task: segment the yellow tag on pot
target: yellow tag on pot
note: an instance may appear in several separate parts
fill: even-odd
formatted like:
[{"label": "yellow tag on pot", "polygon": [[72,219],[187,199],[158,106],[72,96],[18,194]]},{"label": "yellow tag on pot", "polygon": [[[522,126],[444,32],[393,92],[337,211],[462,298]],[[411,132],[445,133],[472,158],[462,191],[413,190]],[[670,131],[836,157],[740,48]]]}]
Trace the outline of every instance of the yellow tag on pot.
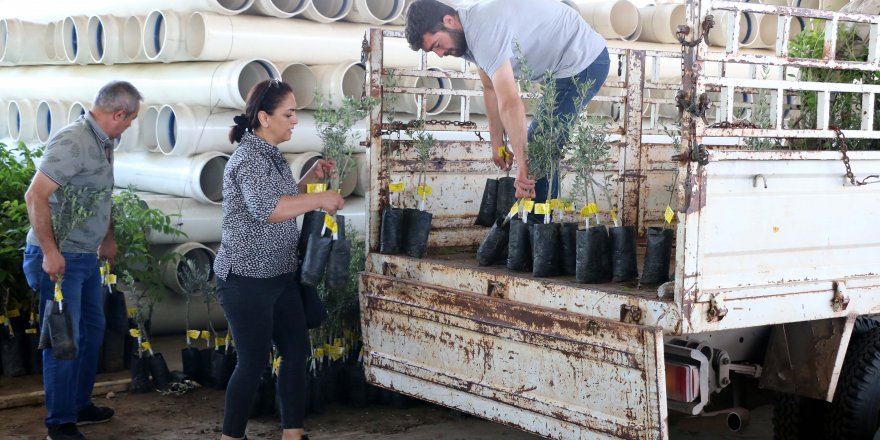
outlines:
[{"label": "yellow tag on pot", "polygon": [[325,354],[324,355],[324,350],[321,348],[319,348],[315,350],[314,358],[323,358]]},{"label": "yellow tag on pot", "polygon": [[208,331],[201,331],[201,336],[200,334],[201,339],[203,339],[207,341],[210,340],[211,336],[211,333]]},{"label": "yellow tag on pot", "polygon": [[61,283],[56,281],[54,291],[54,298],[56,302],[59,302],[63,300],[62,290],[61,287]]},{"label": "yellow tag on pot", "polygon": [[29,317],[29,321],[34,322],[38,321],[37,320],[37,318],[34,312],[32,311],[31,310]]},{"label": "yellow tag on pot", "polygon": [[216,346],[225,345],[225,338],[217,337],[219,338],[215,338],[215,344]]},{"label": "yellow tag on pot", "polygon": [[667,223],[670,225],[675,215],[674,211],[672,209],[668,204],[667,206],[664,213],[664,217]]},{"label": "yellow tag on pot", "polygon": [[280,368],[281,358],[280,356],[277,356],[272,359],[272,368],[273,372],[277,377]]},{"label": "yellow tag on pot", "polygon": [[548,202],[549,206],[549,209],[553,210],[558,209],[559,209],[560,205],[560,200],[558,199],[550,199]]},{"label": "yellow tag on pot", "polygon": [[330,230],[333,234],[337,234],[338,232],[338,225],[335,220],[331,215],[327,214],[326,213],[324,221],[324,224],[328,230]]},{"label": "yellow tag on pot", "polygon": [[550,213],[550,205],[547,203],[538,203],[534,205],[534,213],[539,215],[543,214],[545,215]]},{"label": "yellow tag on pot", "polygon": [[20,314],[20,313],[19,309],[11,309],[7,312],[9,313],[9,318],[14,318],[22,316]]},{"label": "yellow tag on pot", "polygon": [[320,183],[314,183],[312,184],[307,184],[307,193],[317,193],[326,191],[326,184]]},{"label": "yellow tag on pot", "polygon": [[393,183],[389,184],[389,191],[393,193],[401,192],[404,191],[405,187],[405,183],[403,182],[399,182],[397,183]]},{"label": "yellow tag on pot", "polygon": [[35,328],[29,328],[25,330],[25,334],[37,334],[37,329]]},{"label": "yellow tag on pot", "polygon": [[564,211],[567,212],[574,212],[575,208],[574,203],[572,202],[566,202],[564,205]]},{"label": "yellow tag on pot", "polygon": [[517,214],[519,210],[519,202],[515,203],[514,203],[509,212],[509,216],[511,217]]},{"label": "yellow tag on pot", "polygon": [[588,210],[588,215],[593,215],[599,213],[599,209],[597,205],[594,203],[590,203],[586,206],[587,212]]},{"label": "yellow tag on pot", "polygon": [[130,329],[129,334],[130,332],[130,336],[136,338],[140,337],[140,331],[137,329]]},{"label": "yellow tag on pot", "polygon": [[5,315],[0,315],[0,325],[4,325],[6,323],[7,319]]},{"label": "yellow tag on pot", "polygon": [[149,350],[151,349],[151,345],[149,341],[145,341],[140,344],[143,350]]},{"label": "yellow tag on pot", "polygon": [[430,186],[423,186],[419,185],[417,191],[418,195],[425,199],[427,196],[432,194],[432,187]]},{"label": "yellow tag on pot", "polygon": [[115,274],[110,274],[106,275],[106,284],[111,285],[115,284],[117,283],[117,279]]},{"label": "yellow tag on pot", "polygon": [[532,212],[532,210],[535,204],[531,199],[524,199],[522,203],[523,209],[526,212]]},{"label": "yellow tag on pot", "polygon": [[587,207],[585,207],[580,210],[580,216],[583,218],[585,218],[589,216],[589,211]]},{"label": "yellow tag on pot", "polygon": [[191,339],[198,339],[200,336],[201,332],[198,330],[190,330],[186,332],[186,335]]},{"label": "yellow tag on pot", "polygon": [[127,308],[127,316],[130,318],[134,318],[136,314],[136,309],[134,308]]},{"label": "yellow tag on pot", "polygon": [[610,214],[614,222],[618,222],[618,219],[616,211],[616,210],[611,209],[613,210],[610,210]]}]

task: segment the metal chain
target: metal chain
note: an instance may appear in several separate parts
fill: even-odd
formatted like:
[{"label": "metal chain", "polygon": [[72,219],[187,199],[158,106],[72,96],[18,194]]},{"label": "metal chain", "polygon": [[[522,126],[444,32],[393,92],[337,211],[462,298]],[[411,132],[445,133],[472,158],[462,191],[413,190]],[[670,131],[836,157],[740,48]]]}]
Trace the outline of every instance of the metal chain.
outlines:
[{"label": "metal chain", "polygon": [[[406,131],[411,129],[422,123],[421,121],[414,119],[407,122],[395,121],[382,125],[388,127],[384,130],[378,130],[377,136],[388,135],[402,131]],[[452,126],[471,129],[477,129],[477,124],[473,121],[463,121],[441,120],[433,119],[431,120],[425,120],[424,124],[429,125]],[[480,141],[484,141],[484,139],[479,131],[475,130],[473,131]]]},{"label": "metal chain", "polygon": [[682,46],[691,47],[697,46],[702,41],[708,41],[709,30],[715,25],[714,17],[711,15],[707,15],[701,25],[701,35],[697,40],[690,42],[686,41],[686,37],[690,34],[691,28],[686,25],[679,25],[676,30],[676,37]]},{"label": "metal chain", "polygon": [[708,126],[708,128],[715,128],[728,129],[732,128],[737,129],[742,129],[746,128],[753,129],[760,129],[761,127],[749,121],[745,120],[733,122],[725,121],[721,121]]},{"label": "metal chain", "polygon": [[[880,177],[876,175],[871,175],[860,181],[856,180],[851,168],[850,159],[848,156],[848,149],[846,143],[846,139],[844,134],[840,128],[834,125],[829,125],[829,129],[834,130],[836,138],[834,143],[836,144],[842,155],[842,160],[846,170],[846,176],[850,181],[853,186],[860,186],[868,184],[867,180],[872,178],[876,179]],[[870,183],[876,183],[875,181]]]}]

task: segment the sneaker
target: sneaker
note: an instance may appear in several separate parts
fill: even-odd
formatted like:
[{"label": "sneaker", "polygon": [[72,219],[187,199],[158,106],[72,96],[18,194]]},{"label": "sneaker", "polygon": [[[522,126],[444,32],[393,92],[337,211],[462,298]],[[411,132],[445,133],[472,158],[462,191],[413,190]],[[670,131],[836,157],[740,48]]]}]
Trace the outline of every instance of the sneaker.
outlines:
[{"label": "sneaker", "polygon": [[101,407],[91,404],[79,412],[76,425],[80,426],[92,424],[102,423],[110,421],[115,413],[113,409],[106,407]]},{"label": "sneaker", "polygon": [[74,423],[67,423],[65,424],[49,426],[47,440],[85,440],[85,437],[79,432]]}]

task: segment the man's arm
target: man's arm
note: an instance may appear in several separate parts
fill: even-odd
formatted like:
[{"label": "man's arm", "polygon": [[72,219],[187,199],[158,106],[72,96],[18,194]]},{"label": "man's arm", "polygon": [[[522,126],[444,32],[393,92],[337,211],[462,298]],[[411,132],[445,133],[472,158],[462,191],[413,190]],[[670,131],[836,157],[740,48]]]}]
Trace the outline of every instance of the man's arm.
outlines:
[{"label": "man's arm", "polygon": [[98,248],[98,258],[104,260],[108,261],[111,265],[115,263],[115,259],[117,252],[117,245],[115,241],[112,214],[111,216],[110,223],[104,238]]},{"label": "man's arm", "polygon": [[55,241],[51,220],[51,211],[49,205],[49,198],[60,186],[38,169],[25,195],[25,198],[29,220],[41,248],[43,255],[42,268],[54,282],[58,276],[63,275],[65,268],[65,261]]},{"label": "man's arm", "polygon": [[482,69],[478,69],[483,89],[483,96],[487,115],[490,134],[490,141],[492,149],[492,160],[499,168],[506,171],[511,169],[512,159],[510,156],[502,157],[499,153],[498,148],[504,145],[504,127],[500,117],[497,97],[491,80],[486,73]]},{"label": "man's arm", "polygon": [[[527,135],[524,106],[518,90],[511,63],[507,61],[498,68],[491,78],[492,89],[497,101],[498,116],[503,124],[504,131],[507,135],[517,163],[517,175],[515,183],[517,198],[534,197],[534,181],[528,177],[528,165],[526,153],[527,147]],[[487,102],[487,113],[489,107]]]}]

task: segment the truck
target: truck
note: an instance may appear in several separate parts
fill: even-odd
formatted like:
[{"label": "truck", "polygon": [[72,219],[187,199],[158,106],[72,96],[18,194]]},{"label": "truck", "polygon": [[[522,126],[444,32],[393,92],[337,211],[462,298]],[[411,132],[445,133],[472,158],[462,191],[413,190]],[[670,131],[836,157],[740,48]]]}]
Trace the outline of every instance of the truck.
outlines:
[{"label": "truck", "polygon": [[[410,69],[383,67],[384,41],[402,37],[401,31],[371,29],[365,37],[366,93],[380,103],[370,114],[368,134],[370,180],[366,203],[368,256],[359,279],[365,373],[371,384],[553,439],[669,439],[670,416],[712,417],[734,430],[747,420],[749,407],[773,401],[775,438],[872,438],[880,425],[880,324],[871,316],[880,312],[880,184],[880,151],[846,149],[880,138],[873,116],[880,85],[803,80],[797,73],[808,69],[880,73],[880,19],[873,15],[719,0],[686,0],[686,22],[677,29],[681,51],[662,46],[609,46],[615,65],[596,102],[620,110],[609,135],[615,144],[603,172],[610,176],[612,198],[602,211],[615,210],[623,224],[635,225],[643,239],[647,227],[663,225],[666,206],[673,207],[675,236],[672,280],[658,288],[629,283],[579,284],[570,276],[537,278],[499,266],[478,266],[474,253],[488,229],[474,225],[485,179],[498,176],[482,126],[469,118],[470,101],[481,99],[480,89],[402,85],[390,78],[433,78],[435,84],[465,84],[478,78],[472,70],[442,71],[421,65]],[[414,141],[400,132],[413,125],[387,119],[381,110],[393,93],[417,96],[423,128],[438,134],[429,163],[431,227],[427,255],[421,258],[379,252],[383,208],[417,205]],[[775,17],[779,29],[775,49],[754,52],[739,45],[742,19],[747,13]],[[805,22],[825,33],[823,54],[816,59],[792,57],[789,45],[792,25]],[[867,28],[867,61],[836,58],[837,38],[846,25]],[[859,125],[841,130],[831,118],[831,103],[838,94],[853,94],[861,105],[853,109]],[[456,117],[430,120],[425,114],[426,101],[440,97],[458,100],[461,111]],[[796,128],[789,121],[806,113],[802,96],[816,97],[815,128]],[[706,38],[725,19],[726,46],[710,49]],[[660,123],[671,108],[680,134],[671,136]],[[761,111],[757,96],[763,96],[765,125],[748,122],[748,117]],[[665,82],[661,70],[675,65],[676,79]],[[745,148],[749,141],[771,142],[770,148]]]}]

